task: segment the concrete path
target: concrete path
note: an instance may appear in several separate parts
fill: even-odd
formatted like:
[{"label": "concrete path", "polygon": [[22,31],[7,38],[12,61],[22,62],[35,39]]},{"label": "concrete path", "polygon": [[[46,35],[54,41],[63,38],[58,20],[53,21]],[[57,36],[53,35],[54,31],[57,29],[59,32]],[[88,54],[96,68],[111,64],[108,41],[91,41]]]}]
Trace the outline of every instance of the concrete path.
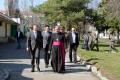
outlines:
[{"label": "concrete path", "polygon": [[1,44],[0,45],[0,69],[4,69],[8,70],[10,74],[10,79],[8,80],[100,80],[94,76],[91,72],[87,70],[86,66],[78,64],[70,63],[69,64],[68,55],[67,53],[66,60],[66,73],[62,74],[56,73],[54,73],[50,65],[49,64],[49,68],[45,68],[43,57],[43,54],[41,54],[40,66],[41,72],[36,72],[32,73],[30,72],[31,70],[30,61],[30,57],[29,53],[26,52],[25,47],[25,43],[23,40],[22,45],[22,49],[18,50],[16,49],[16,45],[15,43]]}]

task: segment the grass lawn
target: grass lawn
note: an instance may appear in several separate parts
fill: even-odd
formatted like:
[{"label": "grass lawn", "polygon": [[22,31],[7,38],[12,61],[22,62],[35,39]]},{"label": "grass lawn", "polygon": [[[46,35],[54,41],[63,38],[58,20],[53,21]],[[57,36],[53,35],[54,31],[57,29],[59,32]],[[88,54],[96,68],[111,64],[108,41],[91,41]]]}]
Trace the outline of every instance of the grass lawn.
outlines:
[{"label": "grass lawn", "polygon": [[[110,41],[106,40],[100,40],[99,47],[100,51],[99,52],[95,51],[87,51],[83,49],[81,49],[81,47],[82,43],[78,49],[78,52],[81,57],[85,58],[88,62],[92,63],[96,63],[95,66],[97,66],[104,75],[105,76],[109,78],[111,80],[120,80],[120,52],[116,53],[108,53],[109,47],[109,43],[108,42]],[[120,51],[120,47],[119,46],[115,47]]]}]

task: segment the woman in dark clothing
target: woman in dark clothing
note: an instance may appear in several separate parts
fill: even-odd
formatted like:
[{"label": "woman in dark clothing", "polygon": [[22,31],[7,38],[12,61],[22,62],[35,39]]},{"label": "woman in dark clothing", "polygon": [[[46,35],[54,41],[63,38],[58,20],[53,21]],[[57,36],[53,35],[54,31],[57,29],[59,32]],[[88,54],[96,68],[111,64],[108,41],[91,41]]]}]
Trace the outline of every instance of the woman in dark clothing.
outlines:
[{"label": "woman in dark clothing", "polygon": [[64,63],[65,59],[65,54],[64,41],[64,36],[62,35],[61,34],[59,30],[59,28],[57,25],[55,28],[55,32],[52,34],[51,39],[51,43],[49,49],[50,51],[51,49],[51,64],[54,71],[54,72],[58,72],[59,73],[65,71],[64,65],[65,67]]}]

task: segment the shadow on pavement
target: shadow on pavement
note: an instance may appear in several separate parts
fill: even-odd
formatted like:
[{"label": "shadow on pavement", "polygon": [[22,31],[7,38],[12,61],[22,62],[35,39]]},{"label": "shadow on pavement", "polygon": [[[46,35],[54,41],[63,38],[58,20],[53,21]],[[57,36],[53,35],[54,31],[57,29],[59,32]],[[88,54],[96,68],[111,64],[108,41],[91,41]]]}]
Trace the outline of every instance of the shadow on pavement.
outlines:
[{"label": "shadow on pavement", "polygon": [[8,69],[6,70],[10,71],[8,70],[13,71],[21,71],[25,69],[26,68],[30,68],[31,66],[27,64],[14,63],[0,63],[0,68],[4,69]]},{"label": "shadow on pavement", "polygon": [[69,67],[85,67],[87,65],[75,64],[74,65],[72,64],[68,65],[65,66]]},{"label": "shadow on pavement", "polygon": [[[19,63],[14,63],[14,61],[5,61],[5,62],[3,61],[2,63],[0,62],[0,68],[3,69],[7,70],[9,72],[9,78],[7,80],[34,80],[32,78],[27,78],[27,77],[22,76],[22,73],[24,69],[30,68],[31,66],[27,64],[19,64]],[[16,61],[17,62],[17,61]],[[4,63],[3,62],[4,62]]]},{"label": "shadow on pavement", "polygon": [[[0,59],[30,59],[30,53],[26,51],[26,44],[25,40],[21,42],[22,48],[21,49],[17,49],[16,45],[17,47],[17,43],[13,42],[15,43],[5,43],[0,45]],[[42,49],[41,52],[41,57],[40,55],[41,59],[43,59],[44,54]]]},{"label": "shadow on pavement", "polygon": [[[8,80],[32,80],[34,79],[22,76],[22,73],[24,69],[29,69],[27,68],[31,69],[31,65],[29,65],[30,61],[30,55],[26,50],[26,44],[24,40],[21,45],[23,46],[21,47],[23,48],[19,49],[16,48],[17,44],[15,43],[4,43],[0,44],[0,68],[3,69],[7,70],[10,74]],[[26,61],[28,62],[24,62],[24,60]]]},{"label": "shadow on pavement", "polygon": [[71,69],[67,69],[65,73],[77,73],[84,72],[88,72],[90,70],[82,69],[78,68],[80,69],[75,69],[69,68]]},{"label": "shadow on pavement", "polygon": [[22,76],[21,73],[22,72],[11,72],[9,79],[10,80],[34,80],[34,79]]},{"label": "shadow on pavement", "polygon": [[103,59],[95,58],[91,58],[85,61],[88,62],[95,60],[105,60]]},{"label": "shadow on pavement", "polygon": [[88,72],[89,71],[86,67],[85,65],[77,64],[73,64],[75,63],[71,64],[67,64],[66,67],[66,73],[75,73]]}]

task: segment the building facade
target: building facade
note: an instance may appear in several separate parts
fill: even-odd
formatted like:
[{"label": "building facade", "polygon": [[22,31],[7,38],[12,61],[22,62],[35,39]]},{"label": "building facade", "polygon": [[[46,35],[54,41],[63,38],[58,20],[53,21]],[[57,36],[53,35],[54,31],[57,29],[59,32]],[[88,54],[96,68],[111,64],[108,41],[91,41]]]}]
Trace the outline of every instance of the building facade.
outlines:
[{"label": "building facade", "polygon": [[8,42],[11,37],[11,39],[14,38],[17,28],[18,24],[15,22],[10,18],[2,13],[0,13],[0,42]]}]

